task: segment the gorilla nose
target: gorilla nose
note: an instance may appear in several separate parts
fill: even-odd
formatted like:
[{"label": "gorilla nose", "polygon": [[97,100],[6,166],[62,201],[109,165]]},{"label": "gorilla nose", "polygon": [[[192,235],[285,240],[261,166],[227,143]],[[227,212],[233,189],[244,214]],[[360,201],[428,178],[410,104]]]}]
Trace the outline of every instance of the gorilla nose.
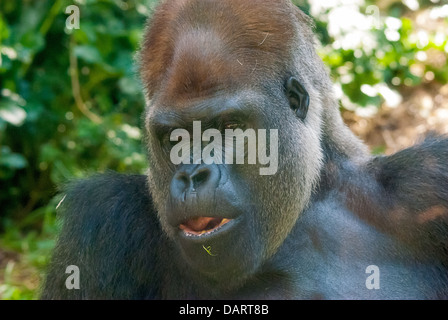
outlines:
[{"label": "gorilla nose", "polygon": [[187,197],[192,194],[196,194],[199,196],[207,192],[213,192],[218,185],[220,178],[220,171],[217,166],[209,165],[184,165],[188,166],[177,171],[172,180],[171,185],[171,196],[175,199],[185,202]]}]

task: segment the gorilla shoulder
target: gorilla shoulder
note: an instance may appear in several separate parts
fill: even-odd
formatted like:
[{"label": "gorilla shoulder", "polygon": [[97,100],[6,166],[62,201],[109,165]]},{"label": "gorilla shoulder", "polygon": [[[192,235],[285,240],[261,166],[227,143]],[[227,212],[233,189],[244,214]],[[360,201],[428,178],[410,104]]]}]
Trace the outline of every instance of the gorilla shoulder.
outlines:
[{"label": "gorilla shoulder", "polygon": [[[62,220],[62,229],[44,286],[43,299],[78,299],[145,298],[152,298],[158,289],[155,279],[158,273],[156,269],[159,245],[163,238],[146,183],[146,177],[142,175],[128,175],[108,173],[68,184],[63,190],[64,197],[57,210]],[[89,291],[81,290],[67,290],[65,282],[68,276],[65,268],[72,265],[79,267],[82,286],[89,283]],[[127,284],[113,291],[105,289],[118,282]],[[146,286],[149,282],[153,284],[149,290]]]},{"label": "gorilla shoulder", "polygon": [[[401,239],[411,243],[421,250],[435,250],[438,245],[443,252],[448,246],[448,188],[448,137],[430,134],[420,143],[389,156],[382,156],[374,158],[367,164],[367,171],[371,173],[378,187],[371,191],[377,195],[370,194],[369,204],[359,201],[357,205],[368,209],[364,211],[365,218],[369,219],[382,229],[394,233]],[[353,203],[358,201],[353,199]],[[445,252],[444,256],[448,259]]]},{"label": "gorilla shoulder", "polygon": [[[78,223],[84,220],[83,215],[89,221],[90,231],[100,231],[99,229],[103,224],[105,218],[127,219],[131,214],[136,218],[138,216],[156,219],[146,180],[146,176],[142,175],[127,175],[110,172],[105,174],[97,174],[90,178],[70,183],[63,187],[62,191],[64,196],[60,203],[60,209],[64,218],[64,224],[71,223],[73,218]],[[105,204],[99,207],[99,203]],[[111,217],[105,217],[106,214]]]}]

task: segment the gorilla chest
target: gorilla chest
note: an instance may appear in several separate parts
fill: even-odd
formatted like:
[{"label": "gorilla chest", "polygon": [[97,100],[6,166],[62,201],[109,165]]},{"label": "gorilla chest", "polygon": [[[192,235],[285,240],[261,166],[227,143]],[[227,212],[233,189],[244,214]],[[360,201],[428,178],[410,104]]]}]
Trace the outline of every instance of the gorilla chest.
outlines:
[{"label": "gorilla chest", "polygon": [[381,232],[371,225],[361,220],[336,202],[329,201],[319,203],[303,214],[292,233],[279,251],[279,255],[287,256],[288,251],[294,266],[294,296],[300,298],[349,299],[405,299],[436,298],[438,293],[446,291],[447,285],[447,280],[440,263],[430,261],[404,243],[400,242],[392,236]]}]

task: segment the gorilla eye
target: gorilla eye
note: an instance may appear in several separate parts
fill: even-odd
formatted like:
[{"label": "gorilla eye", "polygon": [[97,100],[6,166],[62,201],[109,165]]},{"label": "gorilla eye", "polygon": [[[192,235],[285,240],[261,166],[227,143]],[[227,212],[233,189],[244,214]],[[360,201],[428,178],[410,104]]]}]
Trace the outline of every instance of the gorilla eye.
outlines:
[{"label": "gorilla eye", "polygon": [[162,135],[161,144],[164,150],[170,151],[174,145],[178,143],[178,141],[171,141],[170,138],[172,130],[171,130]]},{"label": "gorilla eye", "polygon": [[239,122],[229,122],[224,124],[224,129],[228,129],[232,130],[239,129],[244,129],[245,127],[245,125]]}]

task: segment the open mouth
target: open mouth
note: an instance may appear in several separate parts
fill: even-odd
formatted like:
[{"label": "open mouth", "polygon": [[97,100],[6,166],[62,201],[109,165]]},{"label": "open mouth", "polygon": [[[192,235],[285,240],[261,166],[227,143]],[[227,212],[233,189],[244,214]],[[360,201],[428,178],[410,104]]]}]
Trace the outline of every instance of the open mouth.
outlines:
[{"label": "open mouth", "polygon": [[233,220],[220,217],[196,217],[198,218],[191,219],[179,225],[179,227],[185,235],[190,236],[201,236],[208,235],[219,230],[223,226]]}]

